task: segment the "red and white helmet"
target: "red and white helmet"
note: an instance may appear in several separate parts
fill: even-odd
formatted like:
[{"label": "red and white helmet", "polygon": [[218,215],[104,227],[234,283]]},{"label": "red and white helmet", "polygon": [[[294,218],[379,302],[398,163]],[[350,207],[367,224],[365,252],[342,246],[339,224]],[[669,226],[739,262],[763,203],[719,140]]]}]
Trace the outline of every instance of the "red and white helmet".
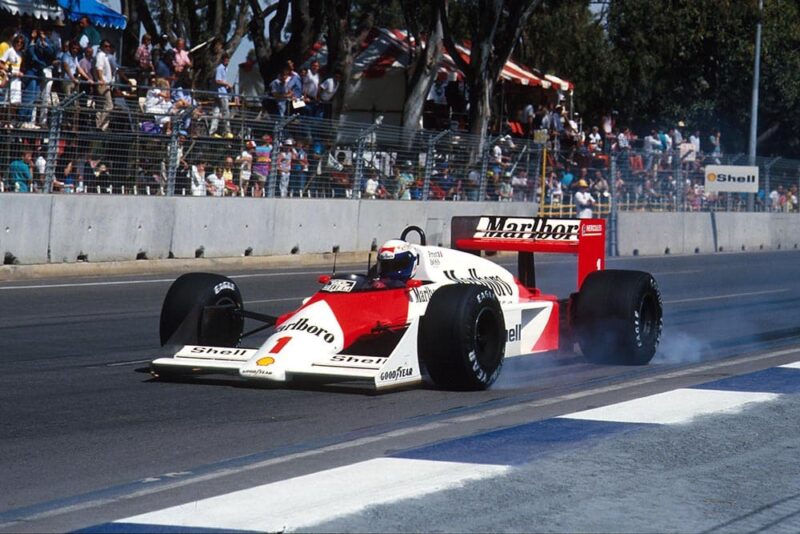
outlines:
[{"label": "red and white helmet", "polygon": [[378,263],[377,265],[379,277],[405,281],[410,279],[414,276],[419,261],[419,257],[416,251],[405,241],[397,239],[392,239],[383,244],[378,253]]}]

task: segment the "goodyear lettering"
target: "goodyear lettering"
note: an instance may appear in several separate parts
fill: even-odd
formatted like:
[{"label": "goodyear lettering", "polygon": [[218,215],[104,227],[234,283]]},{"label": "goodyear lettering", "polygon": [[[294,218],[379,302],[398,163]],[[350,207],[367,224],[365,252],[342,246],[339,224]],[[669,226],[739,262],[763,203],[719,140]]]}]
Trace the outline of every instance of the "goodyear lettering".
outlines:
[{"label": "goodyear lettering", "polygon": [[474,235],[475,238],[528,239],[562,241],[578,241],[578,235],[579,221],[572,219],[551,219],[543,217],[525,218],[495,217],[481,217]]},{"label": "goodyear lettering", "polygon": [[224,281],[214,286],[214,289],[215,295],[226,289],[230,290],[235,291],[235,286],[232,282],[226,281]]},{"label": "goodyear lettering", "polygon": [[286,323],[276,328],[276,332],[291,331],[289,330],[304,332],[314,335],[321,338],[328,343],[333,343],[335,339],[333,334],[321,327],[310,324],[307,318],[304,317],[292,323]]},{"label": "goodyear lettering", "polygon": [[412,376],[413,370],[410,368],[397,367],[399,368],[393,370],[382,372],[379,377],[381,381],[398,380],[402,378]]},{"label": "goodyear lettering", "polygon": [[457,276],[454,270],[448,270],[444,271],[444,275],[450,280],[456,283],[483,285],[489,287],[497,296],[514,296],[513,288],[510,284],[497,275],[485,276],[478,275],[477,270],[473,268],[468,270],[468,277],[463,277]]},{"label": "goodyear lettering", "polygon": [[212,347],[203,347],[195,346],[189,351],[193,354],[199,354],[223,356],[244,356],[248,354],[248,349],[237,349],[233,348],[229,349],[224,349]]},{"label": "goodyear lettering", "polygon": [[254,369],[242,369],[241,372],[242,375],[259,376],[270,376],[274,374],[271,370],[263,368],[256,368]]}]

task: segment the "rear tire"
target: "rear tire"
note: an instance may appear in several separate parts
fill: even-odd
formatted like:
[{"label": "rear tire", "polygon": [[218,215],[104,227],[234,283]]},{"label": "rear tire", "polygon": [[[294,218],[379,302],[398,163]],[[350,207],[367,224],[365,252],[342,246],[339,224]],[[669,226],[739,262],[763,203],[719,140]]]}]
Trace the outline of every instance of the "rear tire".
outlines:
[{"label": "rear tire", "polygon": [[418,353],[436,387],[455,390],[485,390],[499,377],[504,358],[506,333],[502,309],[494,292],[481,285],[455,284],[442,287],[434,293],[424,315],[421,320]]},{"label": "rear tire", "polygon": [[[238,346],[243,331],[244,317],[231,311],[244,308],[240,290],[232,280],[224,276],[206,273],[189,273],[181,276],[173,283],[167,293],[162,308],[160,322],[160,336],[161,344],[200,345],[228,347]],[[206,307],[232,306],[230,310],[206,311]]]},{"label": "rear tire", "polygon": [[575,333],[584,356],[591,362],[627,365],[644,365],[650,362],[656,352],[661,337],[663,320],[662,301],[656,281],[649,273],[638,271],[609,270],[592,272],[585,280],[575,300]]}]

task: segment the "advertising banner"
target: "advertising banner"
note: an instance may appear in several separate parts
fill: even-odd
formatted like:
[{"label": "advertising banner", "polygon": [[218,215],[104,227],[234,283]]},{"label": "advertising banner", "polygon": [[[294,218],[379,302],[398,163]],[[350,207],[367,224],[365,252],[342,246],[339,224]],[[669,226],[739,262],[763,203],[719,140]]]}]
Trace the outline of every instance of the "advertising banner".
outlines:
[{"label": "advertising banner", "polygon": [[731,192],[754,193],[758,193],[759,175],[759,168],[755,166],[711,165],[707,165],[705,169],[705,192]]}]

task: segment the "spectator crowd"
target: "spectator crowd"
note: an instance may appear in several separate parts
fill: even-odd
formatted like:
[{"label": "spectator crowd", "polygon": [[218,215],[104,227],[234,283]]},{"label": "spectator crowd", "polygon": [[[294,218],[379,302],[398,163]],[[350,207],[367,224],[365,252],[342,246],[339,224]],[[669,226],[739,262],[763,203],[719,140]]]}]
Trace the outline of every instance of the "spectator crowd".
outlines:
[{"label": "spectator crowd", "polygon": [[[586,126],[559,104],[523,105],[514,118],[495,130],[478,158],[476,142],[464,135],[432,153],[423,148],[371,147],[367,154],[356,150],[357,141],[342,144],[331,120],[333,103],[342,83],[342,72],[326,72],[313,56],[298,68],[288,60],[249,116],[250,109],[229,80],[230,56],[222,54],[207,84],[197,87],[193,56],[183,37],[171,43],[144,33],[134,55],[136,65],[121,68],[114,45],[85,16],[71,29],[62,22],[39,21],[21,16],[17,24],[0,33],[0,90],[3,102],[0,123],[8,138],[20,139],[0,172],[1,191],[97,192],[163,194],[172,186],[176,194],[215,196],[345,197],[367,199],[545,201],[552,211],[588,217],[601,212],[613,200],[635,209],[672,209],[701,210],[745,203],[744,195],[705,193],[703,166],[723,161],[722,135],[718,130],[703,133],[680,122],[636,135],[627,127],[617,125],[615,113],[606,114],[597,125]],[[760,209],[797,211],[797,184],[785,183],[756,195]],[[63,136],[54,152],[45,135],[13,137],[13,132],[47,129],[57,107],[63,104]],[[428,108],[446,110],[451,100],[464,107],[467,100],[437,79],[429,96]],[[123,162],[120,153],[130,149],[130,137],[136,138],[137,158]],[[283,120],[288,124],[279,136],[265,126]],[[104,134],[127,134],[115,145]],[[541,177],[543,145],[546,149],[545,176]],[[256,64],[252,50],[246,62]],[[55,153],[57,162],[46,161]],[[174,147],[164,140],[175,139]]]}]

